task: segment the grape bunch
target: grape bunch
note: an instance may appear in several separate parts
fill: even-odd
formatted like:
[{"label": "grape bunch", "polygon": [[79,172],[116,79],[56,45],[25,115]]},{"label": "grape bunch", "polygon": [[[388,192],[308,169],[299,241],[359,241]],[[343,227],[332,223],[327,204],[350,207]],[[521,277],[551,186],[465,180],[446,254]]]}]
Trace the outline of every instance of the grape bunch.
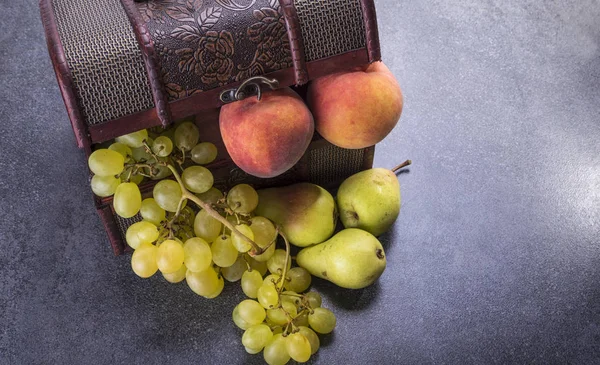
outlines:
[{"label": "grape bunch", "polygon": [[[233,282],[240,281],[242,290],[249,298],[238,304],[233,311],[233,322],[243,330],[242,343],[248,353],[255,354],[263,351],[264,360],[270,365],[287,363],[291,358],[298,362],[306,362],[319,348],[319,338],[316,333],[325,334],[334,330],[336,322],[334,314],[321,306],[321,296],[315,292],[305,293],[311,284],[311,273],[300,267],[292,267],[289,243],[281,231],[267,218],[252,214],[258,204],[258,193],[248,184],[235,185],[225,194],[213,186],[214,178],[210,170],[204,166],[217,158],[216,146],[209,142],[199,142],[200,132],[193,122],[184,122],[160,134],[143,130],[119,137],[107,148],[97,149],[89,156],[88,165],[94,174],[91,181],[93,193],[101,197],[113,196],[114,212],[125,219],[139,214],[143,220],[131,225],[126,232],[126,242],[134,251],[131,257],[132,270],[140,277],[149,278],[159,271],[168,282],[177,283],[185,280],[189,288],[198,295],[210,299],[217,297],[222,291],[226,281]],[[143,199],[138,185],[146,178],[159,181],[153,186],[152,197]],[[282,240],[286,249],[275,247]]]}]

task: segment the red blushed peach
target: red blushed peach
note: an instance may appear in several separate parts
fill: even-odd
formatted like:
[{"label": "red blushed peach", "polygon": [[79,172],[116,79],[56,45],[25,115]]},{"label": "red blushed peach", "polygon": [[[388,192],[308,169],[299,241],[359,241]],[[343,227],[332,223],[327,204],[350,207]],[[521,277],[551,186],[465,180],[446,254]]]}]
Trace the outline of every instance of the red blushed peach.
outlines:
[{"label": "red blushed peach", "polygon": [[314,132],[314,123],[312,115],[302,99],[291,88],[285,88],[274,91],[264,92],[260,101],[254,96],[223,106],[220,112],[219,122],[221,134],[228,153],[236,165],[247,173],[259,177],[265,178],[277,176],[289,169],[299,161],[309,145]]},{"label": "red blushed peach", "polygon": [[403,103],[402,93],[398,83],[388,68],[381,62],[376,62],[363,69],[357,68],[349,72],[342,72],[316,79],[309,85],[307,99],[315,120],[315,126],[318,132],[329,142],[343,148],[357,149],[375,145],[388,135],[398,122],[402,111]]}]

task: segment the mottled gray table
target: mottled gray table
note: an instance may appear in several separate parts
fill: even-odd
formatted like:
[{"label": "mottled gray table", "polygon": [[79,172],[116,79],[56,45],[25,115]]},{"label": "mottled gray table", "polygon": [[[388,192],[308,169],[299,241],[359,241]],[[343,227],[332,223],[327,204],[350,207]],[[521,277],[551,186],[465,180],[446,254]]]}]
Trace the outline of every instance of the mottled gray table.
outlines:
[{"label": "mottled gray table", "polygon": [[[315,364],[379,364],[600,363],[600,2],[596,0],[563,1],[381,0],[377,2],[384,60],[398,77],[405,93],[405,108],[400,125],[377,147],[375,166],[389,166],[410,157],[415,165],[399,176],[403,195],[402,213],[392,231],[382,237],[388,256],[388,268],[376,286],[350,293],[319,281],[314,285],[338,315],[338,327],[314,359]],[[218,299],[209,302],[198,297],[183,285],[170,285],[158,277],[142,281],[131,272],[128,256],[114,258],[92,203],[83,153],[77,149],[46,51],[36,0],[0,1],[0,210],[0,364],[181,364],[198,363],[235,364],[260,363],[260,358],[247,355],[240,343],[240,332],[230,321],[231,308],[243,297],[238,285],[229,285]]]}]

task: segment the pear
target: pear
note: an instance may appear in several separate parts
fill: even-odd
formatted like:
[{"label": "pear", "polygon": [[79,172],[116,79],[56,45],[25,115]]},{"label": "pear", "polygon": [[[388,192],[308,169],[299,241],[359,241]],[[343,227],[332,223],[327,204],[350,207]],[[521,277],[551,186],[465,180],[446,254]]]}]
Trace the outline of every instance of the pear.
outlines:
[{"label": "pear", "polygon": [[372,284],[381,276],[386,266],[386,259],[383,247],[376,237],[366,231],[355,228],[348,228],[339,232],[328,240],[320,244],[302,249],[296,257],[297,264],[307,270],[313,275],[329,281],[341,287],[351,289],[360,289]]},{"label": "pear", "polygon": [[335,202],[331,194],[319,186],[311,183],[299,183],[288,186],[264,189],[258,191],[259,199],[258,205],[254,212],[258,216],[264,216],[280,226],[290,243],[300,247],[304,247],[323,242],[332,236],[336,225],[337,213]]},{"label": "pear", "polygon": [[374,168],[357,173],[347,178],[340,186],[337,193],[337,204],[341,220],[345,228],[355,227],[367,231],[375,236],[379,236],[390,228],[396,220],[399,214],[401,201],[400,188],[395,171],[410,164],[409,160],[393,169]]}]

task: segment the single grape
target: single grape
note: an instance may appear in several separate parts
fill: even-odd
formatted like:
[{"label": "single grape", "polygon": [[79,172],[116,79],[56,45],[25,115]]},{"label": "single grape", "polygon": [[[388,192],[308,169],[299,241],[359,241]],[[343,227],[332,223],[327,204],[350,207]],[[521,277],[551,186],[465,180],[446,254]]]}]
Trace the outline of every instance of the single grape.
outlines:
[{"label": "single grape", "polygon": [[254,300],[247,299],[239,303],[237,307],[239,316],[244,321],[252,326],[253,325],[261,324],[266,318],[266,313],[263,307],[259,303]]},{"label": "single grape", "polygon": [[265,262],[272,257],[276,247],[275,240],[277,236],[277,232],[275,227],[271,221],[264,217],[258,216],[252,218],[250,227],[254,235],[254,240],[260,248],[268,247],[266,251],[259,255],[252,256],[256,261]]},{"label": "single grape", "polygon": [[263,324],[257,324],[247,329],[244,333],[242,337],[242,344],[247,348],[260,351],[265,347],[267,343],[271,341],[273,334],[271,330],[267,325]]},{"label": "single grape", "polygon": [[247,353],[251,354],[253,355],[258,353],[262,351],[262,349],[252,349],[248,347],[244,347]]},{"label": "single grape", "polygon": [[230,208],[235,212],[243,214],[249,214],[257,207],[258,203],[258,194],[254,188],[247,184],[240,184],[235,186],[228,192],[227,197],[227,203]]},{"label": "single grape", "polygon": [[[168,167],[161,165],[163,164],[155,164],[152,173],[153,174],[151,178],[153,180],[161,180],[174,174],[172,172]],[[163,157],[159,157],[157,161],[169,163],[171,162],[167,158]],[[145,168],[146,174],[150,172],[146,169]]]},{"label": "single grape", "polygon": [[194,226],[194,231],[197,237],[202,238],[208,242],[212,242],[220,235],[222,227],[222,223],[216,219],[211,216],[206,210],[202,209],[195,217]]},{"label": "single grape", "polygon": [[[306,311],[297,315],[294,319],[294,324],[297,326],[304,326],[308,327],[309,325],[308,318],[308,314]],[[309,340],[310,342],[310,337]]]},{"label": "single grape", "polygon": [[332,332],[336,325],[336,318],[334,314],[330,310],[321,307],[313,308],[313,313],[309,314],[308,318],[310,327],[317,333],[326,334]]},{"label": "single grape", "polygon": [[185,151],[189,151],[198,143],[199,137],[199,132],[198,128],[194,123],[190,122],[184,122],[175,129],[174,138],[175,145],[180,149]]},{"label": "single grape", "polygon": [[247,269],[247,265],[245,261],[240,254],[234,264],[228,267],[224,267],[221,272],[223,276],[226,280],[230,282],[234,282],[240,280],[243,274]]},{"label": "single grape", "polygon": [[[251,244],[244,239],[240,234],[233,232],[231,236],[233,245],[235,246],[238,251],[244,253],[248,251],[252,248]],[[249,226],[245,224],[239,224],[234,227],[244,236],[253,241],[254,237],[253,232]]]},{"label": "single grape", "polygon": [[251,257],[249,255],[245,254],[246,259],[250,265],[250,267],[254,270],[256,270],[261,274],[259,275],[264,276],[267,272],[268,271],[267,266],[265,262],[259,262],[255,260]]},{"label": "single grape", "polygon": [[128,227],[126,234],[126,241],[131,248],[136,249],[142,244],[145,243],[151,243],[157,240],[159,236],[159,232],[156,226],[149,222],[145,221],[141,221],[135,223]]},{"label": "single grape", "polygon": [[281,296],[281,300],[284,301],[291,303],[296,307],[299,308],[302,304],[301,298],[300,297],[297,293],[292,291],[286,290],[287,291],[283,291]]},{"label": "single grape", "polygon": [[222,277],[218,277],[218,282],[217,287],[215,290],[215,291],[208,295],[204,296],[205,298],[209,299],[213,299],[220,295],[222,291],[224,288],[224,281]]},{"label": "single grape", "polygon": [[275,308],[267,310],[267,318],[269,318],[272,323],[282,326],[285,325],[293,318],[297,315],[297,309],[295,305],[291,303],[286,301],[282,301],[282,308]]},{"label": "single grape", "polygon": [[320,340],[317,334],[312,330],[306,326],[304,325],[297,325],[299,330],[298,334],[299,333],[303,335],[309,341],[311,349],[311,355],[316,353],[318,350],[320,346]]},{"label": "single grape", "polygon": [[124,168],[124,157],[118,152],[108,149],[98,149],[91,154],[88,159],[88,165],[90,169],[95,175],[104,176],[115,176],[120,174]]},{"label": "single grape", "polygon": [[306,269],[299,267],[295,267],[288,270],[285,281],[284,285],[285,289],[299,293],[301,293],[307,290],[311,283],[312,277],[310,273]]},{"label": "single grape", "polygon": [[279,301],[279,296],[276,288],[272,285],[267,285],[263,284],[257,291],[257,298],[259,302],[263,307],[267,309],[275,307]]},{"label": "single grape", "polygon": [[198,164],[204,165],[212,162],[216,159],[217,155],[217,150],[216,146],[212,143],[208,142],[203,142],[196,145],[191,151],[191,157],[192,161]]},{"label": "single grape", "polygon": [[218,200],[222,199],[224,195],[221,191],[214,187],[211,187],[209,190],[203,193],[195,194],[200,200],[208,204],[216,204]]},{"label": "single grape", "polygon": [[152,150],[157,156],[162,157],[166,157],[170,155],[173,149],[173,144],[170,138],[169,138],[165,136],[158,136],[153,142],[152,146]]},{"label": "single grape", "polygon": [[150,277],[155,274],[158,269],[156,261],[157,252],[158,248],[150,243],[142,243],[133,253],[131,259],[131,265],[133,270],[135,274],[142,278],[146,278]]},{"label": "single grape", "polygon": [[190,270],[187,271],[186,276],[186,281],[189,287],[197,294],[204,297],[209,296],[215,293],[219,289],[220,285],[219,277],[212,267],[204,271],[200,272],[193,272]]},{"label": "single grape", "polygon": [[322,301],[322,299],[319,293],[312,291],[305,294],[304,295],[308,301],[310,306],[312,309],[316,308],[321,307]]},{"label": "single grape", "polygon": [[158,248],[157,255],[157,265],[160,271],[167,274],[175,272],[179,270],[184,262],[184,250],[183,246],[179,242],[172,240],[167,240],[162,242]]},{"label": "single grape", "polygon": [[240,317],[239,312],[239,305],[234,308],[234,309],[232,313],[232,319],[234,322],[240,329],[245,330],[251,327],[252,325],[248,323]]},{"label": "single grape", "polygon": [[115,142],[108,147],[108,149],[115,151],[119,153],[124,157],[125,161],[130,158],[132,157],[132,151],[130,147],[122,143],[116,142]]},{"label": "single grape", "polygon": [[283,283],[281,279],[281,276],[276,274],[271,274],[267,276],[266,276],[264,280],[263,281],[263,285],[270,285],[279,289],[283,286]]},{"label": "single grape", "polygon": [[219,235],[213,242],[211,246],[212,258],[215,264],[220,267],[228,267],[232,265],[236,262],[239,253],[236,248],[232,244],[230,236],[226,235]]},{"label": "single grape", "polygon": [[166,213],[164,209],[159,206],[153,198],[145,198],[141,204],[140,213],[143,219],[157,226],[159,226],[161,222],[166,219]]},{"label": "single grape", "polygon": [[[281,249],[276,249],[273,255],[267,262],[268,270],[273,274],[277,274],[282,275],[283,269],[286,264],[286,257],[287,255],[285,250]],[[291,259],[287,259],[287,270],[290,270],[291,266]]]},{"label": "single grape", "polygon": [[163,273],[162,272],[163,277],[169,282],[174,284],[182,281],[185,279],[187,270],[187,269],[184,263],[177,272],[167,274]]},{"label": "single grape", "polygon": [[290,359],[286,346],[286,337],[283,337],[281,333],[279,333],[274,335],[272,339],[265,347],[263,351],[264,360],[266,361],[268,365],[284,365],[288,363]]},{"label": "single grape", "polygon": [[124,135],[116,138],[115,141],[124,144],[132,148],[137,148],[143,146],[143,141],[148,139],[148,131],[144,129],[139,131]]},{"label": "single grape", "polygon": [[153,196],[157,204],[163,209],[170,212],[176,212],[177,210],[178,204],[182,196],[182,192],[180,187],[178,183],[172,180],[162,180],[156,184],[153,190]]},{"label": "single grape", "polygon": [[310,343],[304,335],[300,333],[294,333],[286,336],[286,348],[288,353],[292,359],[300,363],[308,361],[311,355],[311,348]]},{"label": "single grape", "polygon": [[111,175],[107,176],[94,175],[91,179],[91,187],[94,194],[100,197],[108,197],[114,195],[118,186],[121,182],[121,180]]},{"label": "single grape", "polygon": [[272,331],[274,335],[278,334],[282,334],[283,330],[284,329],[280,326],[275,326],[277,327],[271,327],[272,329]]},{"label": "single grape", "polygon": [[185,169],[182,174],[182,178],[183,182],[187,189],[195,193],[203,193],[207,191],[212,187],[214,180],[212,173],[206,168],[202,166],[190,166]]},{"label": "single grape", "polygon": [[263,283],[263,279],[260,273],[256,269],[251,271],[245,271],[241,279],[241,286],[243,291],[248,297],[253,298],[257,298],[257,294],[258,290]]},{"label": "single grape", "polygon": [[115,192],[113,200],[113,207],[116,214],[123,218],[130,218],[136,215],[140,209],[142,200],[140,191],[137,185],[133,183],[120,183]]},{"label": "single grape", "polygon": [[133,174],[133,172],[135,168],[133,167],[128,167],[123,170],[119,177],[121,182],[130,182],[134,183],[138,185],[143,181],[144,177],[143,175],[137,174]]},{"label": "single grape", "polygon": [[212,255],[210,246],[206,241],[197,237],[186,240],[183,246],[184,254],[184,262],[189,271],[196,272],[201,272],[207,270],[212,265]]},{"label": "single grape", "polygon": [[[132,156],[133,160],[139,163],[150,162],[154,162],[154,159],[152,155],[147,151],[145,146],[140,146],[142,147],[133,148],[131,157]],[[149,170],[145,170],[146,173],[149,173]]]}]

